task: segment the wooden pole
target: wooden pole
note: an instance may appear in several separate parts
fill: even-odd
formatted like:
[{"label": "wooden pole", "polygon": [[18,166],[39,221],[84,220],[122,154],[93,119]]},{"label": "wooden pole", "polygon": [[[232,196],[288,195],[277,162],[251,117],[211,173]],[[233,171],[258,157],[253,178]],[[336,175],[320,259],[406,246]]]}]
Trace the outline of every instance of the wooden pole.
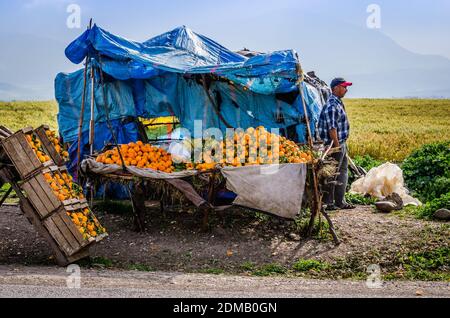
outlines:
[{"label": "wooden pole", "polygon": [[[77,173],[78,175],[78,171],[81,164],[80,159],[81,161],[81,146],[82,128],[84,119],[85,103],[86,98],[87,80],[87,72],[89,61],[89,55],[88,53],[85,60],[84,77],[83,88],[82,101],[80,115],[79,123],[78,136],[77,158],[77,167],[78,165]],[[88,28],[89,31],[92,27],[92,19],[91,19]]]},{"label": "wooden pole", "polygon": [[84,120],[85,104],[86,97],[87,79],[87,71],[89,60],[88,61],[89,56],[86,57],[84,72],[84,81],[83,88],[82,101],[80,114],[78,132],[78,138],[77,159],[77,163],[78,167],[80,166],[81,162],[80,163],[81,157],[81,148],[82,128]]},{"label": "wooden pole", "polygon": [[[310,221],[307,233],[307,236],[310,237],[312,233],[313,228],[315,219],[320,213],[320,202],[318,184],[318,180],[314,162],[312,163],[313,195],[313,202]],[[304,77],[301,67],[299,62],[297,65],[297,72],[299,79],[297,83],[299,90],[300,95],[305,117],[307,128],[307,132],[308,144],[311,151],[313,148],[313,141],[308,112],[305,101],[303,91],[302,84]]]},{"label": "wooden pole", "polygon": [[[330,231],[333,237],[335,244],[340,244],[339,239],[335,231],[334,226],[328,214],[324,210],[322,206],[322,200],[321,196],[319,192],[319,185],[317,173],[315,164],[313,161],[312,166],[313,192],[313,204],[311,213],[311,217],[307,233],[308,238],[312,235],[312,231],[314,226],[314,222],[317,216],[323,215],[328,222],[330,226]],[[298,85],[307,126],[308,140],[308,144],[311,150],[313,149],[313,141],[307,109],[302,88],[301,84],[304,78],[300,63],[297,63],[297,70],[299,78]],[[329,152],[330,148],[326,151]]]},{"label": "wooden pole", "polygon": [[90,155],[92,156],[94,152],[94,148],[95,128],[95,83],[94,68],[91,61],[91,97],[90,124],[90,133],[89,137],[90,151]]},{"label": "wooden pole", "polygon": [[2,206],[6,200],[13,190],[13,187],[11,186],[4,195],[0,201],[0,207],[2,207]]}]

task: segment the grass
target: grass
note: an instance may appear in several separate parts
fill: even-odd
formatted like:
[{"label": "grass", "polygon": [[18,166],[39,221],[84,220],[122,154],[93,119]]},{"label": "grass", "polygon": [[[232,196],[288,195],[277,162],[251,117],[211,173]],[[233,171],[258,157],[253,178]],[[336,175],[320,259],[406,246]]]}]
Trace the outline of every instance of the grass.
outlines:
[{"label": "grass", "polygon": [[110,259],[103,257],[92,257],[78,261],[78,264],[83,267],[88,268],[99,266],[105,268],[113,268],[115,265],[114,261]]},{"label": "grass", "polygon": [[293,269],[298,272],[307,272],[312,270],[313,271],[319,272],[328,268],[329,268],[329,264],[317,260],[309,259],[300,259],[293,265]]},{"label": "grass", "polygon": [[[13,190],[9,195],[5,202],[6,203],[10,204],[14,204],[18,203],[19,200],[15,192]],[[0,188],[0,200],[6,194],[10,187],[10,185],[9,184],[5,184],[1,187]]]},{"label": "grass", "polygon": [[[346,99],[346,104],[351,124],[351,136],[349,142],[350,152],[353,157],[359,155],[369,155],[374,158],[384,161],[400,162],[414,150],[419,148],[423,145],[431,142],[449,140],[447,129],[450,118],[450,100],[391,99]],[[0,124],[5,125],[14,130],[29,126],[37,127],[43,124],[47,124],[53,129],[57,128],[56,116],[58,111],[57,104],[54,100],[44,102],[0,102]],[[151,138],[167,129],[167,125],[160,125],[149,128],[148,134]],[[157,123],[172,122],[170,117],[153,121]]]},{"label": "grass", "polygon": [[403,257],[399,257],[398,261],[403,269],[402,271],[387,274],[385,279],[405,279],[412,280],[435,281],[450,281],[450,248],[446,247],[442,247],[434,250],[416,253],[410,253]]},{"label": "grass", "polygon": [[450,100],[391,99],[347,99],[346,103],[351,125],[351,136],[349,142],[349,148],[351,156],[362,155],[369,155],[374,158],[385,161],[401,162],[414,150],[419,148],[423,145],[437,141],[449,140],[448,133],[448,123],[450,119]]},{"label": "grass", "polygon": [[56,101],[21,102],[0,102],[0,124],[6,126],[14,131],[30,126],[36,128],[44,124],[49,125],[51,129],[58,129],[57,119],[58,107]]},{"label": "grass", "polygon": [[267,264],[260,267],[252,272],[252,275],[257,276],[263,277],[264,276],[279,275],[286,274],[288,270],[283,266],[278,264],[272,263],[271,264]]}]

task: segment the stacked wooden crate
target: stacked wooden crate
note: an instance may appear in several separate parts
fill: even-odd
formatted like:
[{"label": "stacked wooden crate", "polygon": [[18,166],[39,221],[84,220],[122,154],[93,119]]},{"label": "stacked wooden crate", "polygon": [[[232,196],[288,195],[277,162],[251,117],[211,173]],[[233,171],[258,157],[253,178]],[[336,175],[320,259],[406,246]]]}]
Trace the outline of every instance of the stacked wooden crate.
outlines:
[{"label": "stacked wooden crate", "polygon": [[[10,183],[20,200],[20,206],[24,214],[35,227],[49,242],[54,252],[59,265],[64,266],[89,255],[89,247],[94,243],[104,238],[107,234],[90,236],[74,223],[71,216],[74,211],[82,209],[97,222],[82,194],[72,194],[70,189],[66,187],[67,196],[58,197],[56,190],[51,188],[50,181],[45,178],[55,174],[69,173],[64,165],[64,160],[46,134],[47,128],[43,126],[35,130],[29,128],[20,130],[14,134],[6,133],[0,126],[0,183]],[[37,151],[35,145],[40,146]]]}]

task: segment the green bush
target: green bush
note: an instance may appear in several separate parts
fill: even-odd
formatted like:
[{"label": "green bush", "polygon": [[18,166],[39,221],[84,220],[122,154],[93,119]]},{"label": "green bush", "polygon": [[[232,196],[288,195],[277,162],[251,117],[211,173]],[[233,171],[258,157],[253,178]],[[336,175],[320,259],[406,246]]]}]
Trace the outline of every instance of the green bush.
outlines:
[{"label": "green bush", "polygon": [[318,272],[322,271],[320,270],[325,270],[329,268],[329,264],[317,260],[309,259],[300,259],[293,265],[293,269],[296,271],[301,272],[306,272],[312,270]]},{"label": "green bush", "polygon": [[375,198],[373,198],[369,196],[365,196],[358,194],[346,193],[345,195],[345,199],[347,203],[359,205],[373,205],[378,200]]},{"label": "green bush", "polygon": [[365,169],[368,172],[373,168],[377,167],[383,164],[385,162],[375,159],[368,155],[363,156],[365,157],[360,156],[356,156],[353,160],[356,165],[361,167]]},{"label": "green bush", "polygon": [[409,189],[413,191],[413,194],[423,201],[428,202],[441,197],[441,196],[450,192],[450,141],[426,145],[420,149],[412,153],[404,162],[402,167],[406,184]]},{"label": "green bush", "polygon": [[449,193],[442,195],[442,196],[427,203],[423,206],[417,209],[416,213],[419,218],[426,218],[430,219],[437,210],[442,209],[450,209],[450,191]]},{"label": "green bush", "polygon": [[[450,249],[447,247],[443,247],[438,249],[424,252],[416,253],[410,253],[406,256],[400,258],[400,262],[405,271],[405,275],[407,279],[416,279],[435,280],[432,278],[439,276],[434,272],[447,272],[450,267]],[[447,277],[449,275],[444,275]]]}]

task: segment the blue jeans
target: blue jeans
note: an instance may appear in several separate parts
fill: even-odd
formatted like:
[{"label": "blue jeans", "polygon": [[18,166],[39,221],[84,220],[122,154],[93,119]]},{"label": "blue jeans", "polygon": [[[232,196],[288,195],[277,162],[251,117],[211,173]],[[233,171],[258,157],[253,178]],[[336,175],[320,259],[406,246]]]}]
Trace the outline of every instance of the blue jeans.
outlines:
[{"label": "blue jeans", "polygon": [[348,181],[348,169],[347,146],[344,142],[341,146],[341,151],[337,153],[330,155],[339,163],[337,171],[338,175],[331,180],[329,180],[329,183],[322,188],[324,195],[323,199],[323,203],[327,205],[334,205],[338,207],[342,207],[345,203],[345,195],[347,187]]}]

